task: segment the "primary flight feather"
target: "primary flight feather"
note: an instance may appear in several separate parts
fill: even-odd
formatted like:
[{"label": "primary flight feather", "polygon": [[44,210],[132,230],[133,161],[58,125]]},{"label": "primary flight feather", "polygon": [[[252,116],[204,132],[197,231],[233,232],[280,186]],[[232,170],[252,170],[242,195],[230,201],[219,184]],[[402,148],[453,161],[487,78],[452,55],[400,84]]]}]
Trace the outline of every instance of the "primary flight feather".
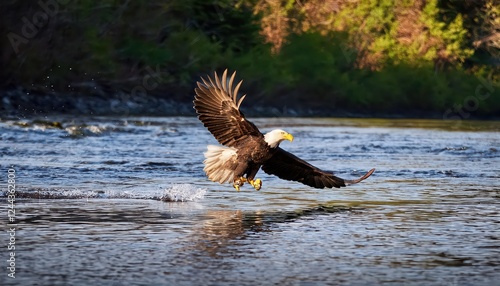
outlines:
[{"label": "primary flight feather", "polygon": [[194,107],[200,120],[222,146],[209,145],[205,153],[204,170],[211,181],[222,183],[231,182],[237,191],[246,181],[259,191],[263,182],[255,177],[260,168],[265,172],[286,180],[296,181],[315,188],[338,188],[357,183],[369,177],[376,169],[372,169],[363,176],[355,180],[345,180],[335,176],[330,172],[324,171],[312,165],[292,154],[280,148],[279,144],[284,140],[293,141],[293,136],[285,131],[278,128],[263,135],[252,122],[248,121],[240,110],[240,106],[246,95],[238,97],[238,91],[242,83],[242,80],[233,88],[236,71],[228,79],[226,69],[220,79],[215,71],[214,77],[201,78],[202,82],[198,82],[195,91]]}]

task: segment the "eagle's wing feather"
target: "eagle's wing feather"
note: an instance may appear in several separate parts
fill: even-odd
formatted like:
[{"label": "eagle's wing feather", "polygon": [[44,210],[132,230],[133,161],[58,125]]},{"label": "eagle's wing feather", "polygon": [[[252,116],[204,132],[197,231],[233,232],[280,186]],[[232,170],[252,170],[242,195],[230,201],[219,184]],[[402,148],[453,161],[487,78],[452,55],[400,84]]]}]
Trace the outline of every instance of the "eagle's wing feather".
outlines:
[{"label": "eagle's wing feather", "polygon": [[233,83],[236,72],[234,72],[228,82],[226,69],[220,79],[216,72],[213,80],[210,76],[208,79],[202,78],[202,82],[198,82],[195,91],[194,107],[197,113],[199,118],[207,129],[212,133],[219,143],[228,146],[234,146],[236,142],[249,136],[263,136],[256,126],[251,122],[247,120],[239,108],[245,96],[238,98],[238,91],[241,85],[242,81],[239,82],[233,90]]},{"label": "eagle's wing feather", "polygon": [[335,188],[345,187],[346,185],[355,184],[362,181],[367,178],[373,173],[375,169],[373,169],[360,178],[355,180],[347,180],[334,176],[332,173],[324,171],[312,165],[292,154],[278,147],[273,156],[267,161],[266,161],[262,167],[263,171],[269,174],[275,175],[282,179],[301,182],[306,185],[316,188],[328,188],[337,187]]}]

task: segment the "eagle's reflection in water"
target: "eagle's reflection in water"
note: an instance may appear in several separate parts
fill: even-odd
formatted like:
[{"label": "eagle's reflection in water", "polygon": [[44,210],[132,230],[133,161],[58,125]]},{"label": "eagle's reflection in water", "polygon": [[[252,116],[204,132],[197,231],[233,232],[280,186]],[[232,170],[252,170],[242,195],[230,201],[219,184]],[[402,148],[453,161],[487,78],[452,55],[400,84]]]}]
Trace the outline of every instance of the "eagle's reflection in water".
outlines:
[{"label": "eagle's reflection in water", "polygon": [[347,212],[352,213],[357,211],[352,208],[346,206],[332,205],[319,205],[313,207],[301,210],[285,212],[248,211],[244,212],[240,210],[213,210],[205,212],[199,224],[188,238],[189,242],[182,250],[196,253],[198,255],[212,258],[235,257],[240,257],[244,255],[254,256],[256,249],[255,245],[262,237],[281,230],[280,225],[289,223],[308,216],[326,215],[339,212]]},{"label": "eagle's reflection in water", "polygon": [[190,239],[194,243],[183,250],[200,251],[213,258],[221,257],[232,256],[232,249],[237,250],[231,246],[240,245],[250,235],[264,230],[263,217],[261,212],[244,213],[240,210],[212,210],[205,214],[201,224],[194,232]]}]

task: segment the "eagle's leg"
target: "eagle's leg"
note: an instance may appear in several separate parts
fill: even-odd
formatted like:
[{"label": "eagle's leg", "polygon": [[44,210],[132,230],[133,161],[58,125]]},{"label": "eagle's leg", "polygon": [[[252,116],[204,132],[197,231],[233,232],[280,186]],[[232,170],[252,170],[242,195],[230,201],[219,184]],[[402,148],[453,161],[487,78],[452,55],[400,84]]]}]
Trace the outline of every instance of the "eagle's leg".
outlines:
[{"label": "eagle's leg", "polygon": [[247,178],[246,178],[250,185],[251,184],[254,188],[256,191],[260,190],[262,186],[262,180],[260,179],[254,179],[260,167],[261,166],[257,166],[259,167],[253,168],[247,173]]},{"label": "eagle's leg", "polygon": [[240,187],[244,185],[244,183],[248,180],[244,177],[240,177],[236,179],[235,178],[233,185],[234,188],[238,191],[240,191]]}]

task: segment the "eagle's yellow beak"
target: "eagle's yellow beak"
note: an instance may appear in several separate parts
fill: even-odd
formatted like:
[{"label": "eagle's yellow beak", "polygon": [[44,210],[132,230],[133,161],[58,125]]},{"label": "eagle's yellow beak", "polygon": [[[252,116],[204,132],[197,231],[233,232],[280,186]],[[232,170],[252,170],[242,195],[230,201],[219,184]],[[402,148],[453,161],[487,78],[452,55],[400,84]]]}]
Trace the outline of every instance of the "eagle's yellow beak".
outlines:
[{"label": "eagle's yellow beak", "polygon": [[290,140],[288,141],[292,142],[294,138],[292,134],[287,133],[282,137],[286,140]]}]

